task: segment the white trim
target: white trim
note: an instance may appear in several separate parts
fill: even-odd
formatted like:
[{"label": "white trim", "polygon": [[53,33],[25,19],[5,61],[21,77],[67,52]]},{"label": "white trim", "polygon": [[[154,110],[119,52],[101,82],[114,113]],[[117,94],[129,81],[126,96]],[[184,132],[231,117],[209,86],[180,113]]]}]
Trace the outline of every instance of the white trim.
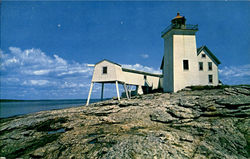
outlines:
[{"label": "white trim", "polygon": [[86,105],[87,107],[89,104],[90,99],[93,86],[93,84],[95,83],[91,82],[89,93]]},{"label": "white trim", "polygon": [[118,100],[120,101],[119,89],[118,85],[118,81],[116,81],[117,96]]}]

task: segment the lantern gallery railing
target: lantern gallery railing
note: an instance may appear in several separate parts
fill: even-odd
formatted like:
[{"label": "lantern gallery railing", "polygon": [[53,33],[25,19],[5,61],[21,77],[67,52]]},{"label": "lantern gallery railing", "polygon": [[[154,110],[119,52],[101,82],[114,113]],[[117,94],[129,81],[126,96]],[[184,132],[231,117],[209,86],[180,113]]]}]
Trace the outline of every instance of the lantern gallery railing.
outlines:
[{"label": "lantern gallery railing", "polygon": [[194,25],[192,24],[180,25],[176,24],[172,24],[170,25],[161,32],[162,36],[164,35],[172,29],[176,29],[191,30],[198,30],[198,24]]}]

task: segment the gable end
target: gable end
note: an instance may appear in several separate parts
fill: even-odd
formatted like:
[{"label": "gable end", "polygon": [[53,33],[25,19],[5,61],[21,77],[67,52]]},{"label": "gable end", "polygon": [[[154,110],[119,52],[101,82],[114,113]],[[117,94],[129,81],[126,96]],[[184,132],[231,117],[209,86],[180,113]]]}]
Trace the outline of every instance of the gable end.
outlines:
[{"label": "gable end", "polygon": [[213,60],[219,65],[220,63],[221,65],[221,63],[217,57],[207,48],[208,47],[204,45],[204,46],[201,47],[197,49],[197,56],[202,52],[200,51],[205,50],[209,55],[212,59]]},{"label": "gable end", "polygon": [[119,64],[106,59],[104,59],[95,64],[96,65],[97,65],[102,62],[105,61],[106,61],[113,64],[117,65],[121,67],[121,65]]}]

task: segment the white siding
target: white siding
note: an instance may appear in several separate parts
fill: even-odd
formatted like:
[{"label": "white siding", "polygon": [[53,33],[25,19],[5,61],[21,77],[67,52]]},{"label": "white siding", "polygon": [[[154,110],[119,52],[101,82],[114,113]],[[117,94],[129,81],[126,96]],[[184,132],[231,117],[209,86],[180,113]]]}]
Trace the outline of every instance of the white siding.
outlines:
[{"label": "white siding", "polygon": [[[196,42],[195,35],[174,35],[173,41],[174,45],[173,44],[174,68],[174,92],[175,92],[182,89],[186,87],[186,86],[197,85],[199,84],[199,75],[197,70],[198,64],[197,59]],[[183,60],[188,60],[189,69],[184,71],[183,66]]]},{"label": "white siding", "polygon": [[[102,61],[102,62],[95,65],[92,81],[93,82],[109,82],[116,81],[124,82],[124,77],[120,66],[114,64],[107,61]],[[107,74],[103,74],[103,67],[107,67]]]},{"label": "white siding", "polygon": [[144,75],[140,74],[138,74],[130,72],[123,72],[125,77],[125,81],[127,84],[134,85],[138,85],[143,86],[144,84]]},{"label": "white siding", "polygon": [[151,76],[147,76],[147,80],[150,85],[152,88],[152,89],[156,89],[160,88],[160,77]]},{"label": "white siding", "polygon": [[[131,72],[124,72],[125,82],[128,84],[132,85],[145,86],[145,82],[146,82],[144,78],[144,75],[142,74],[135,73]],[[158,89],[160,85],[159,86],[160,81],[160,77],[151,76],[149,75],[145,75],[147,77],[147,81],[151,87],[152,85],[153,87],[153,89]]]},{"label": "white siding", "polygon": [[[203,71],[200,71],[198,66],[197,69],[199,72],[199,80],[200,78],[199,84],[202,85],[214,85],[214,86],[218,85],[218,66],[216,64],[209,55],[210,54],[207,54],[203,49],[198,56],[197,59],[198,57],[198,62],[203,62]],[[209,83],[208,79],[208,75],[212,75],[213,77],[213,83]],[[212,62],[212,71],[208,70],[208,62]],[[207,56],[204,58],[202,58],[202,54],[204,54]]]}]

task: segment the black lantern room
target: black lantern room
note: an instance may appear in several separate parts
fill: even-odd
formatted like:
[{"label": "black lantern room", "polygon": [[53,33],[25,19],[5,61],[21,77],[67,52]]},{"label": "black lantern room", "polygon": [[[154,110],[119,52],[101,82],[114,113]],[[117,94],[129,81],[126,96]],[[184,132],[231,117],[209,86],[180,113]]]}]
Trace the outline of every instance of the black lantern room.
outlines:
[{"label": "black lantern room", "polygon": [[185,25],[186,20],[184,16],[180,16],[180,13],[177,13],[177,16],[173,19],[171,21],[173,28],[178,29],[185,29],[186,23]]}]

